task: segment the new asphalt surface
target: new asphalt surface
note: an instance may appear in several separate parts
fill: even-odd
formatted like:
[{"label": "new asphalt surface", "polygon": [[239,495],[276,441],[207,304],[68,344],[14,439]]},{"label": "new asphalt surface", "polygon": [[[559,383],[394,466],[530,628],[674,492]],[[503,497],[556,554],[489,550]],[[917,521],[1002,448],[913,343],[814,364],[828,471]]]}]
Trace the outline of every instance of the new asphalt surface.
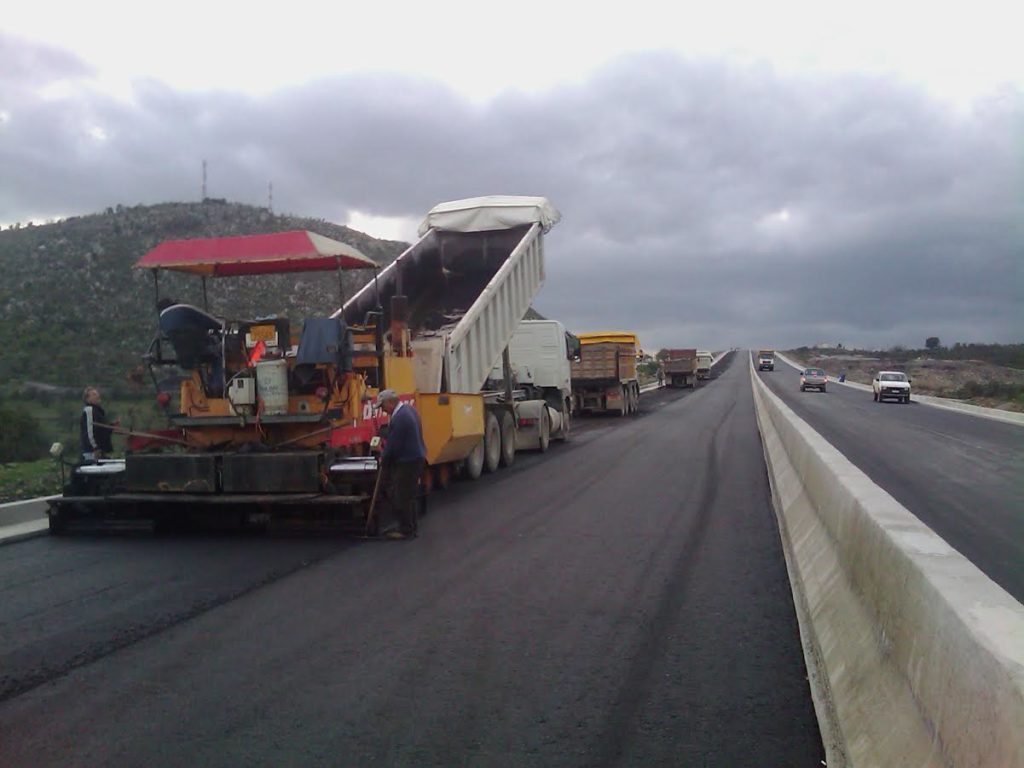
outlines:
[{"label": "new asphalt surface", "polygon": [[417,541],[391,543],[359,542],[339,537],[150,536],[78,536],[29,540],[0,550],[0,765],[65,766],[325,765],[346,766],[819,766],[823,757],[754,414],[746,361],[741,357],[696,392],[663,390],[644,396],[639,417],[579,420],[572,440],[543,456],[519,455],[513,467],[434,497]]},{"label": "new asphalt surface", "polygon": [[874,402],[871,393],[832,383],[825,393],[799,391],[799,372],[777,361],[776,370],[758,374],[781,399],[867,475],[1019,601],[1024,601],[1024,427],[915,403]]}]

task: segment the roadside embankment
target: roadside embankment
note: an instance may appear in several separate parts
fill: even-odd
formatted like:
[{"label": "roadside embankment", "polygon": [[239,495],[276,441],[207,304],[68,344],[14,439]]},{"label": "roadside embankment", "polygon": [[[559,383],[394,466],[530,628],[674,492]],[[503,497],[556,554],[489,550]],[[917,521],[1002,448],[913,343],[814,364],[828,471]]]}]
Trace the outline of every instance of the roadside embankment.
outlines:
[{"label": "roadside embankment", "polygon": [[[978,417],[1024,426],[1024,413],[986,407],[948,398],[915,393],[911,396],[913,401],[932,406],[956,411]],[[867,392],[872,392],[872,386],[848,380],[839,382],[838,376],[832,371],[826,370],[830,381],[845,386]],[[802,370],[803,366],[798,362],[777,351],[776,356],[784,363],[797,370]]]}]

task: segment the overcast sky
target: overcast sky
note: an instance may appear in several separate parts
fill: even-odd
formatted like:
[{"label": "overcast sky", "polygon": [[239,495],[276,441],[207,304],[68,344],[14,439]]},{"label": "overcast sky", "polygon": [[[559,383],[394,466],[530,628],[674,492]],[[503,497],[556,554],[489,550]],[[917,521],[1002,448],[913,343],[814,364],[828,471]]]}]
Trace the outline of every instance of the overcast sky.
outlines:
[{"label": "overcast sky", "polygon": [[275,210],[336,220],[379,236],[410,238],[425,210],[441,200],[484,194],[537,194],[549,197],[564,214],[548,241],[548,280],[535,305],[576,330],[636,329],[646,346],[788,346],[826,341],[857,345],[922,345],[927,335],[953,341],[1021,341],[1024,334],[1024,48],[1017,39],[1023,16],[1014,3],[974,2],[944,13],[924,3],[860,3],[841,7],[818,2],[679,4],[630,2],[615,16],[567,3],[520,2],[491,12],[480,2],[393,4],[331,11],[297,0],[263,13],[251,4],[182,1],[169,16],[132,29],[138,5],[97,2],[8,8],[0,19],[0,224],[95,212],[108,206],[199,198],[202,159],[209,163],[208,195],[266,205],[267,182],[273,179]]}]

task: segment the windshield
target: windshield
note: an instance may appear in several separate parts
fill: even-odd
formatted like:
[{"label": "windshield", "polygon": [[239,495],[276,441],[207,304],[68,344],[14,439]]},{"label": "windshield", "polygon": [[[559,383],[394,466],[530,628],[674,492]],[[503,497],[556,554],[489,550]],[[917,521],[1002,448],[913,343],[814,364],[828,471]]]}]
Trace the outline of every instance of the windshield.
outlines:
[{"label": "windshield", "polygon": [[807,368],[804,373],[805,376],[824,376],[823,370],[815,368]]},{"label": "windshield", "polygon": [[901,373],[883,373],[880,377],[880,381],[897,382],[906,382],[906,376]]}]

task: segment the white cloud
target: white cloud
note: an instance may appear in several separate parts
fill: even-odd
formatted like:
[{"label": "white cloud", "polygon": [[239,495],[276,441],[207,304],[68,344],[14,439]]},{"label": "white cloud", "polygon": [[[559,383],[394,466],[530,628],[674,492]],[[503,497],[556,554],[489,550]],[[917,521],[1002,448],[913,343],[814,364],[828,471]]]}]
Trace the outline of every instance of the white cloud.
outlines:
[{"label": "white cloud", "polygon": [[274,13],[236,2],[180,1],[160,19],[160,29],[131,27],[138,5],[114,0],[56,1],[42,15],[34,5],[22,2],[4,10],[4,29],[73,51],[94,65],[105,90],[128,96],[132,79],[152,77],[181,90],[227,89],[262,94],[319,77],[358,72],[397,72],[439,80],[474,101],[492,98],[508,89],[538,91],[559,83],[578,83],[598,67],[626,53],[663,50],[694,57],[722,57],[739,64],[764,64],[783,74],[883,73],[925,85],[934,93],[963,104],[1003,83],[1024,84],[1024,48],[1017,37],[1024,15],[1018,2],[995,0],[943,4],[921,0],[863,0],[853,5],[838,5],[817,0],[778,0],[768,3],[734,0],[666,3],[662,0],[632,0],[625,11],[622,6],[543,0],[522,0],[511,7],[461,0],[353,4],[295,0]]},{"label": "white cloud", "polygon": [[355,209],[350,209],[345,224],[351,228],[377,238],[397,241],[414,242],[417,238],[418,219],[411,217],[399,217],[383,216],[366,213]]}]

